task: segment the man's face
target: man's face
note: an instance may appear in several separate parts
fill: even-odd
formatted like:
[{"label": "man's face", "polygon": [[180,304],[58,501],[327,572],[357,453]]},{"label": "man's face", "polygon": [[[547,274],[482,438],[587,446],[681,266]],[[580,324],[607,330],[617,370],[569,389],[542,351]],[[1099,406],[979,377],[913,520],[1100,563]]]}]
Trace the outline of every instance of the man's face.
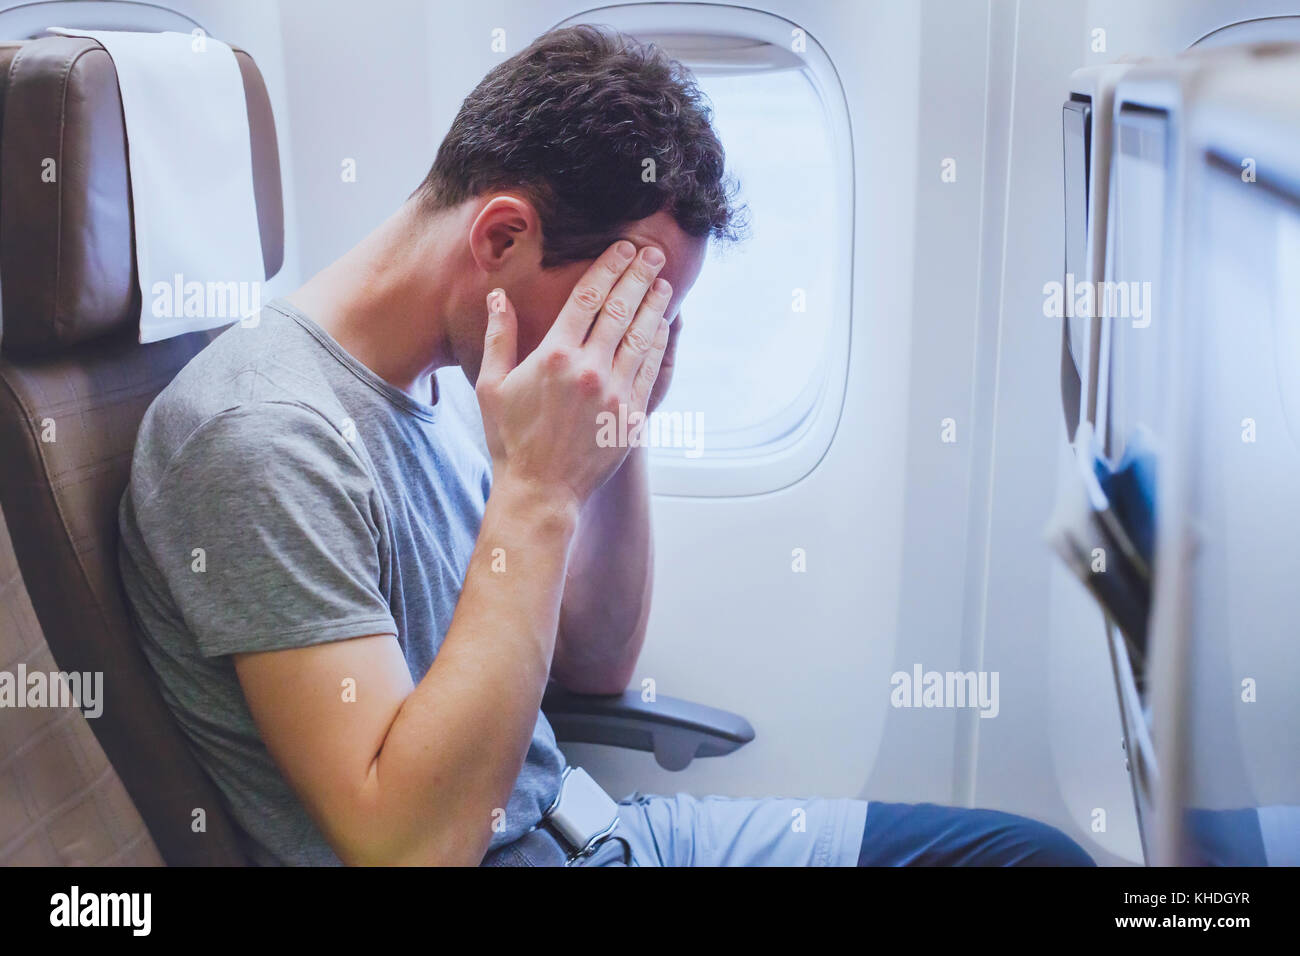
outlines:
[{"label": "man's face", "polygon": [[[629,240],[639,249],[648,245],[655,245],[665,254],[666,262],[658,275],[671,284],[673,291],[665,316],[672,324],[671,333],[675,336],[682,304],[699,275],[707,248],[707,239],[687,236],[667,212],[660,212],[628,226],[619,237]],[[539,345],[583,274],[595,259],[570,263],[550,269],[540,269],[523,283],[508,290],[518,316],[518,360],[521,361]]]}]

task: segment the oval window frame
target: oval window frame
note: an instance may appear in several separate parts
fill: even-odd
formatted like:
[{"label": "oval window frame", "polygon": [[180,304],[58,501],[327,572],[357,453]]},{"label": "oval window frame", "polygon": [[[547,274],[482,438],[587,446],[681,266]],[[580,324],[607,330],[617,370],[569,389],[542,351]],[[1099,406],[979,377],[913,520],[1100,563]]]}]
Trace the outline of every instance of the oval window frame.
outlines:
[{"label": "oval window frame", "polygon": [[[824,108],[836,173],[830,188],[846,200],[837,204],[831,287],[834,305],[827,334],[825,359],[820,383],[811,378],[804,388],[817,392],[807,412],[793,428],[762,444],[718,454],[705,453],[693,459],[667,454],[650,454],[653,494],[672,497],[744,497],[780,491],[808,477],[826,456],[838,430],[847,390],[853,311],[853,258],[856,218],[856,168],[850,114],[840,77],[822,46],[801,26],[776,14],[716,4],[669,2],[597,7],[561,20],[557,28],[585,23],[610,27],[634,36],[705,35],[736,41],[754,41],[788,50],[814,88]],[[802,39],[802,49],[794,50],[793,38]]]}]

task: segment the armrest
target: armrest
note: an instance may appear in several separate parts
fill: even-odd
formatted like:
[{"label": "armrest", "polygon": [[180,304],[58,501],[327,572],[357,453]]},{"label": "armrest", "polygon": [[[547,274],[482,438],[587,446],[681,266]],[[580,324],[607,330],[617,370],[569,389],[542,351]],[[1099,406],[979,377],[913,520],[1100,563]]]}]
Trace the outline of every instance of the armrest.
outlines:
[{"label": "armrest", "polygon": [[657,764],[670,771],[684,770],[695,757],[721,756],[732,752],[754,739],[754,729],[743,717],[714,708],[674,698],[660,696],[653,702],[645,702],[635,690],[611,695],[575,694],[552,683],[545,692],[542,707],[559,741],[603,744],[655,753]]}]

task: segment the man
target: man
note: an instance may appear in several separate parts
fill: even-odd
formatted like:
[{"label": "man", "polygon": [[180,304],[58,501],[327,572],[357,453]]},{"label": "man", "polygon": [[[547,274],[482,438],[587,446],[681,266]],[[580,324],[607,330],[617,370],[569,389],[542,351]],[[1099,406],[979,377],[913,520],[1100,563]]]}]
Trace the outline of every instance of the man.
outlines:
[{"label": "man", "polygon": [[[651,593],[652,557],[646,453],[597,442],[600,412],[653,410],[669,385],[682,302],[699,273],[709,239],[730,237],[735,217],[720,145],[690,74],[655,50],[591,27],[554,31],[493,70],[465,101],[424,183],[385,224],[289,297],[269,304],[252,327],[230,328],[182,371],[146,414],[121,515],[123,579],[168,702],[262,863],[457,864],[532,862],[538,823],[557,794],[565,762],[539,704],[549,678],[579,692],[621,692],[629,682],[643,641]],[[673,799],[635,795],[620,806],[619,853],[598,853],[588,861],[649,864],[927,862],[1091,862],[1053,829],[1011,815],[836,800]],[[643,178],[644,159],[654,159],[657,176]]]}]

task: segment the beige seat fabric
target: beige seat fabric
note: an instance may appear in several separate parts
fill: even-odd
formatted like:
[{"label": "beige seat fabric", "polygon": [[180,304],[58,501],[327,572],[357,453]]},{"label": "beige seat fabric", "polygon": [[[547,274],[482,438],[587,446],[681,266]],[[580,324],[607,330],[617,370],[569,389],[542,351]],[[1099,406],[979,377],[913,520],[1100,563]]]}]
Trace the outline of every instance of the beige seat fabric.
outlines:
[{"label": "beige seat fabric", "polygon": [[[92,732],[88,720],[76,709],[15,709],[0,716],[0,865],[160,865],[163,861],[135,807]],[[13,555],[7,528],[0,518],[0,670],[14,672],[21,661],[29,671],[49,671],[56,667],[35,617]]]}]

